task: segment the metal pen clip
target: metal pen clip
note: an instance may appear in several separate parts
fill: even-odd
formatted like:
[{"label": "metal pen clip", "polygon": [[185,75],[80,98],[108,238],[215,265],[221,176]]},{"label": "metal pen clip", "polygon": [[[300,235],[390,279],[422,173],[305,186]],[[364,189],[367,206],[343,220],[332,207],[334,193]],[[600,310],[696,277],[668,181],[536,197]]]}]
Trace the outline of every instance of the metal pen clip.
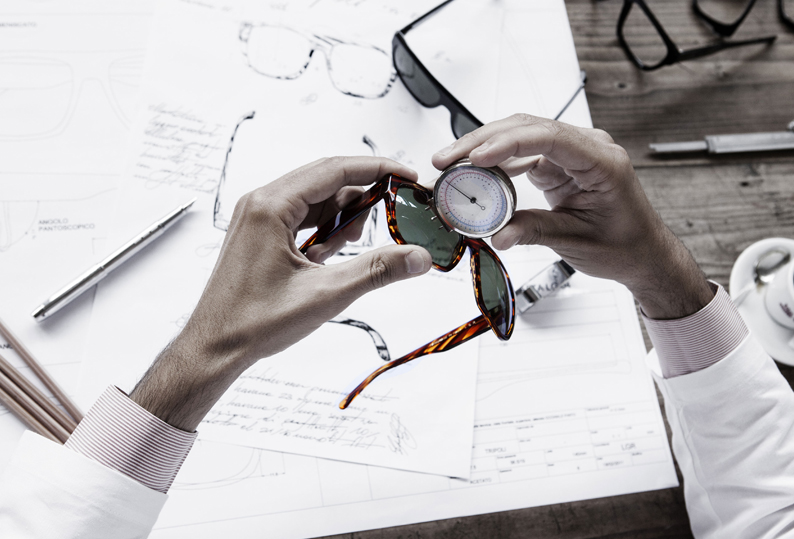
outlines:
[{"label": "metal pen clip", "polygon": [[576,270],[563,260],[560,259],[545,268],[540,272],[526,282],[516,293],[516,305],[520,313],[524,313],[542,299],[556,292],[560,287],[566,283]]}]

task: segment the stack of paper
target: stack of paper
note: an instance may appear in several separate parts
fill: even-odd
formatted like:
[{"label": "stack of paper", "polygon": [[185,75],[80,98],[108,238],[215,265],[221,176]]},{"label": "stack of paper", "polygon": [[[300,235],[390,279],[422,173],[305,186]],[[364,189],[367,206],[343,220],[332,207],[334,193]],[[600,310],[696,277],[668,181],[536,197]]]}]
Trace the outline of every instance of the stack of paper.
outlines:
[{"label": "stack of paper", "polygon": [[[200,425],[198,441],[177,478],[154,537],[213,537],[225,532],[243,536],[310,537],[673,486],[677,484],[653,385],[643,363],[644,349],[631,296],[621,285],[577,274],[567,288],[518,319],[513,339],[505,344],[490,334],[444,354],[427,356],[378,379],[346,412],[335,405],[352,386],[384,361],[373,331],[394,359],[478,315],[466,261],[448,275],[435,272],[368,295],[299,344],[250,368]],[[433,6],[423,0],[355,2],[336,0],[283,3],[166,0],[159,4],[151,28],[144,76],[107,244],[118,245],[183,201],[199,197],[190,215],[160,240],[103,282],[95,296],[78,397],[86,408],[109,383],[129,391],[162,347],[181,329],[199,297],[215,261],[233,205],[240,195],[316,158],[332,155],[383,155],[416,168],[423,182],[434,178],[430,155],[452,141],[447,110],[420,107],[397,79],[390,81],[392,34]],[[563,1],[456,1],[408,35],[410,44],[432,72],[484,122],[522,111],[553,118],[579,85],[579,71]],[[298,77],[268,72],[267,32],[283,32],[312,52]],[[535,246],[501,254],[516,287],[556,258],[550,250]],[[331,47],[341,45],[367,50],[373,64],[365,73],[335,62]],[[524,178],[516,178],[520,207],[545,207],[545,203]],[[390,242],[382,219],[376,220],[356,252]],[[591,125],[583,93],[562,118],[572,124]],[[38,300],[21,292],[17,316],[21,321]],[[345,85],[355,83],[375,94],[365,98],[352,96]],[[51,356],[68,341],[53,333]],[[78,305],[52,322],[77,319]],[[54,276],[44,296],[71,276]],[[73,255],[75,266],[88,266],[90,255]],[[336,257],[330,263],[345,263],[349,255]],[[33,255],[14,264],[34,263]]]}]

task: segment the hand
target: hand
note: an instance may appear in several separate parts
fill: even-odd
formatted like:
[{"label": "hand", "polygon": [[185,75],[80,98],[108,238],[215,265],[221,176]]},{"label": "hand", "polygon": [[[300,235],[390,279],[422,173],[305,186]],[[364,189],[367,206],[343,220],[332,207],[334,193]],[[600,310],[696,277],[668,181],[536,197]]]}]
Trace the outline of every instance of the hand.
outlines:
[{"label": "hand", "polygon": [[421,247],[393,245],[374,250],[343,263],[325,266],[321,263],[348,242],[358,240],[366,215],[342,234],[325,244],[313,246],[304,257],[294,243],[297,231],[324,223],[363,191],[362,186],[372,183],[390,171],[415,182],[416,172],[388,159],[360,157],[322,159],[294,171],[277,180],[242,197],[235,208],[218,260],[195,310],[182,332],[161,354],[129,397],[162,419],[183,430],[193,430],[221,395],[244,370],[260,359],[276,354],[305,337],[342,311],[361,295],[394,282],[423,274],[431,268],[431,255]]},{"label": "hand", "polygon": [[646,315],[652,318],[679,318],[696,312],[712,299],[713,294],[702,273],[688,251],[663,222],[648,200],[638,180],[625,150],[615,144],[608,134],[600,130],[578,128],[560,122],[519,114],[486,125],[462,137],[452,145],[433,156],[433,163],[439,170],[466,156],[477,166],[501,166],[511,177],[525,173],[532,184],[543,192],[552,210],[518,210],[508,225],[492,238],[496,249],[507,249],[517,244],[540,244],[551,248],[578,270],[593,276],[613,279],[626,285],[636,297]]}]

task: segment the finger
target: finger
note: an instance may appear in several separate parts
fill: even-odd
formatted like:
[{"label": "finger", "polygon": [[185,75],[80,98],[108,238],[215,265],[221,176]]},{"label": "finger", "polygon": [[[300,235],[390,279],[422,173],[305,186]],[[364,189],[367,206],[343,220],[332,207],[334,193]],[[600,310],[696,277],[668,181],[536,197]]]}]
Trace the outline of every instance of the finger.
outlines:
[{"label": "finger", "polygon": [[395,282],[424,274],[431,268],[432,262],[430,254],[423,248],[413,245],[391,245],[364,253],[347,262],[329,266],[334,284],[347,301],[351,302],[366,293]]},{"label": "finger", "polygon": [[346,238],[342,234],[338,234],[324,243],[313,245],[306,251],[306,257],[311,261],[318,264],[322,264],[329,258],[344,248],[347,242]]},{"label": "finger", "polygon": [[311,261],[317,263],[322,263],[332,256],[336,254],[344,248],[348,242],[356,242],[361,238],[363,229],[370,214],[369,209],[353,222],[331,238],[320,244],[316,244],[309,247],[306,253],[306,257]]},{"label": "finger", "polygon": [[432,162],[434,166],[440,170],[445,168],[457,160],[468,156],[476,148],[485,143],[492,137],[506,130],[511,129],[519,125],[534,123],[544,119],[524,114],[517,114],[515,115],[489,123],[465,135],[457,140],[449,146],[435,153],[432,157]]},{"label": "finger", "polygon": [[513,157],[498,165],[508,176],[513,177],[526,173],[529,169],[533,168],[538,160],[542,158],[542,156],[533,156],[529,157],[517,158]]},{"label": "finger", "polygon": [[492,238],[492,245],[499,250],[505,250],[517,245],[542,245],[554,248],[563,245],[566,241],[578,236],[580,222],[573,216],[568,213],[534,209],[532,210],[521,210],[516,212],[509,223]]},{"label": "finger", "polygon": [[540,190],[545,191],[553,189],[572,180],[572,177],[568,175],[566,171],[545,157],[541,156],[536,162],[534,166],[527,170],[526,174],[531,183]]},{"label": "finger", "polygon": [[587,133],[582,129],[562,123],[526,115],[514,115],[507,119],[489,124],[459,139],[448,152],[441,156],[434,156],[433,163],[437,166],[446,166],[455,160],[468,155],[474,165],[481,166],[495,166],[511,157],[523,157],[542,154],[580,181],[584,189],[595,189],[604,180],[610,176],[610,171],[626,166],[626,161],[614,145],[607,143],[592,131]]},{"label": "finger", "polygon": [[311,205],[307,214],[303,221],[297,229],[302,229],[316,227],[323,224],[334,217],[343,209],[355,201],[365,192],[364,188],[356,186],[348,186],[341,189],[333,196],[320,203]]},{"label": "finger", "polygon": [[571,197],[583,193],[575,179],[571,178],[565,182],[543,191],[545,197],[551,208],[554,208],[562,205]]},{"label": "finger", "polygon": [[411,169],[387,158],[375,157],[332,157],[313,162],[290,173],[270,184],[276,191],[285,191],[292,197],[298,197],[308,205],[320,203],[333,196],[343,187],[355,185],[364,186],[373,183],[386,174],[393,173],[412,181],[416,181],[418,177],[417,173]]}]

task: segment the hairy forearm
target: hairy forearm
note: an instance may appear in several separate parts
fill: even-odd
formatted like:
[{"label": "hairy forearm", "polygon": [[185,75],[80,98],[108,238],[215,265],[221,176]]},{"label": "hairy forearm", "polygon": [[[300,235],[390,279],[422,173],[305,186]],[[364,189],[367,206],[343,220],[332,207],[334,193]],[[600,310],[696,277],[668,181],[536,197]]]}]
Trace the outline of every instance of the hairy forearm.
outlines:
[{"label": "hairy forearm", "polygon": [[149,412],[175,427],[188,432],[193,432],[212,407],[239,375],[239,368],[233,362],[223,361],[201,348],[196,341],[181,335],[164,349],[144,376],[130,394],[130,398]]},{"label": "hairy forearm", "polygon": [[676,319],[691,315],[703,308],[713,299],[714,293],[710,287],[705,276],[688,250],[674,234],[665,227],[656,256],[648,262],[648,272],[643,272],[641,278],[629,284],[628,287],[636,298],[646,316],[653,319]]}]

